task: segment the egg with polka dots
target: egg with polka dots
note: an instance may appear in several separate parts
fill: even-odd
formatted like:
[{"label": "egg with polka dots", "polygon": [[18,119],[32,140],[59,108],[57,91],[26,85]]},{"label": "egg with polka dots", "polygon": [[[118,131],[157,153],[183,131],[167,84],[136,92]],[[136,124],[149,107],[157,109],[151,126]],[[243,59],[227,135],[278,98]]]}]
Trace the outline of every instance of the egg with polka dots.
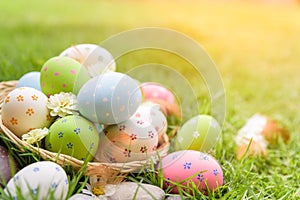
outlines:
[{"label": "egg with polka dots", "polygon": [[[188,190],[185,188],[192,188],[192,185],[195,185],[199,190],[205,194],[207,194],[207,188],[212,191],[219,187],[223,185],[223,172],[221,167],[217,161],[211,156],[207,154],[198,151],[190,150],[184,150],[171,153],[162,159],[161,164],[158,163],[157,170],[162,170],[162,174],[164,181],[164,188],[167,189],[167,188],[171,189],[171,193],[178,193],[179,190]],[[175,186],[172,182],[178,183],[182,187]]]},{"label": "egg with polka dots", "polygon": [[121,123],[117,125],[111,125],[106,127],[100,135],[100,142],[97,154],[94,159],[100,162],[128,162],[141,160],[145,160],[151,157],[156,155],[156,151],[158,143],[158,134],[153,125],[143,119],[133,117],[125,122]]},{"label": "egg with polka dots", "polygon": [[50,112],[46,106],[48,99],[42,92],[36,89],[28,87],[21,87],[15,89],[8,94],[4,99],[4,101],[1,112],[3,124],[8,128],[16,135],[21,138],[22,135],[36,128],[40,128],[49,127],[52,121],[50,114]]},{"label": "egg with polka dots", "polygon": [[80,116],[71,115],[59,119],[52,124],[49,129],[49,133],[46,137],[45,144],[46,149],[53,152],[57,152],[71,156],[80,160],[86,160],[91,161],[93,158],[97,150],[99,142],[99,135],[96,128],[93,123]]},{"label": "egg with polka dots", "polygon": [[61,56],[69,57],[81,63],[88,71],[90,76],[93,77],[108,71],[115,71],[116,69],[116,64],[114,59],[110,52],[106,50],[106,49],[95,44],[78,44],[74,46],[72,46],[64,50],[60,55]]},{"label": "egg with polka dots", "polygon": [[42,92],[48,96],[62,92],[71,92],[77,94],[82,85],[89,80],[89,76],[87,70],[78,62],[70,58],[66,57],[53,57],[44,63],[43,67],[41,68],[40,81]]},{"label": "egg with polka dots", "polygon": [[129,119],[135,112],[140,104],[142,100],[142,96],[140,88],[136,80],[125,74],[117,72],[108,72],[93,78],[83,85],[78,94],[79,112],[84,116],[90,120],[97,123],[106,124],[117,124],[125,121]]},{"label": "egg with polka dots", "polygon": [[167,117],[172,117],[170,116],[174,115],[178,117],[181,118],[181,109],[174,94],[168,89],[164,86],[158,83],[150,82],[145,82],[141,84],[141,86],[142,92],[144,96],[145,101],[151,101],[157,103],[161,106],[162,111],[166,114]]},{"label": "egg with polka dots", "polygon": [[[47,161],[41,161],[29,165],[24,168],[14,175],[14,177],[10,179],[4,191],[6,194],[10,194],[13,199],[18,199],[19,193],[27,199],[66,199],[68,193],[69,187],[69,183],[67,175],[63,168],[57,164],[53,162]],[[52,197],[49,195],[52,194]]]}]

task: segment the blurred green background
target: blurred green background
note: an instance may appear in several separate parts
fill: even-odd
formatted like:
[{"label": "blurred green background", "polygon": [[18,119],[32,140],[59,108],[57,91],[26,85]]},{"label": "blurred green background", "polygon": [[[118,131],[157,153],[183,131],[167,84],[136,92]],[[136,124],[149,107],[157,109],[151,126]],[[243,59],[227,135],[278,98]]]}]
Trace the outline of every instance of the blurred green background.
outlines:
[{"label": "blurred green background", "polygon": [[[208,1],[113,1],[79,0],[75,2],[67,0],[62,2],[57,0],[41,2],[37,0],[23,1],[0,1],[0,80],[11,80],[20,78],[26,71],[39,70],[46,60],[57,55],[67,47],[80,43],[93,43],[97,44],[115,34],[135,28],[149,27],[160,27],[173,29],[194,39],[207,51],[216,65],[223,79],[229,99],[228,104],[248,105],[246,110],[243,106],[236,111],[249,115],[257,111],[273,113],[275,109],[277,113],[296,114],[297,109],[298,93],[300,85],[298,75],[300,47],[299,34],[300,29],[299,12],[300,7],[282,4],[227,3]],[[183,61],[168,59],[168,56],[159,58],[151,53],[138,52],[130,57],[118,60],[118,71],[124,71],[133,66],[152,61],[150,55],[163,64],[168,60],[168,65],[172,67],[180,66]]]}]

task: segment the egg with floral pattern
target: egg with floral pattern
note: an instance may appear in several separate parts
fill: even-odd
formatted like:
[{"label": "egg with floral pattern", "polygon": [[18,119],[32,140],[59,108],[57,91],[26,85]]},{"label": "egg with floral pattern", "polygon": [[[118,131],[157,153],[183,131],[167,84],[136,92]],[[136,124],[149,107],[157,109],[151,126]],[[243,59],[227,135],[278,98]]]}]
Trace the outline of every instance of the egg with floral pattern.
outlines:
[{"label": "egg with floral pattern", "polygon": [[77,94],[80,89],[84,83],[88,81],[90,78],[86,69],[78,62],[70,58],[66,57],[53,57],[46,61],[41,69],[40,81],[42,92],[48,96],[62,92],[71,92]]},{"label": "egg with floral pattern", "polygon": [[22,135],[34,129],[39,128],[49,127],[53,119],[50,116],[50,112],[46,106],[48,99],[42,92],[33,88],[27,87],[21,87],[15,89],[8,94],[4,99],[4,101],[1,112],[3,124],[8,128],[16,135],[21,138]]},{"label": "egg with floral pattern", "polygon": [[134,117],[140,119],[142,119],[150,123],[154,127],[158,134],[159,139],[159,143],[162,143],[164,140],[164,134],[166,134],[168,123],[167,125],[167,120],[165,115],[164,114],[160,109],[160,106],[157,104],[150,102],[145,102],[140,105],[137,110],[133,116]]},{"label": "egg with floral pattern", "polygon": [[[162,170],[164,181],[164,189],[171,188],[171,193],[178,193],[178,190],[184,190],[188,192],[188,188],[192,188],[193,183],[199,190],[205,194],[207,193],[206,184],[211,192],[218,187],[223,185],[223,172],[221,167],[217,161],[211,156],[207,154],[198,151],[190,150],[184,150],[171,153],[162,159],[161,164],[162,165],[158,164],[157,170]],[[174,186],[173,182],[179,184],[179,186]]]},{"label": "egg with floral pattern", "polygon": [[11,199],[17,199],[18,193],[27,199],[66,199],[68,192],[69,187],[69,183],[67,175],[63,168],[57,164],[53,162],[47,161],[41,161],[29,165],[24,168],[17,173],[8,183],[4,191],[7,194],[11,196]]},{"label": "egg with floral pattern", "polygon": [[53,152],[57,152],[68,155],[81,160],[86,160],[91,161],[93,158],[97,150],[99,142],[99,135],[96,128],[93,123],[80,116],[71,115],[59,119],[52,124],[49,129],[49,133],[46,137],[45,145],[46,149]]},{"label": "egg with floral pattern", "polygon": [[140,104],[142,100],[142,96],[140,88],[136,80],[125,74],[116,72],[108,72],[93,78],[83,85],[79,92],[78,97],[79,110],[82,115],[92,121],[96,123],[105,124],[117,124],[125,121],[129,119],[135,112]]},{"label": "egg with floral pattern", "polygon": [[114,59],[110,52],[104,48],[99,46],[95,44],[79,44],[68,48],[63,51],[60,55],[61,56],[69,57],[79,62],[86,68],[92,78],[102,73],[109,71],[115,71],[116,69],[116,64]]},{"label": "egg with floral pattern", "polygon": [[100,135],[100,142],[98,151],[95,157],[96,160],[102,162],[128,162],[147,159],[153,155],[156,155],[156,150],[158,143],[158,135],[154,127],[148,122],[142,119],[135,118],[133,117],[126,121],[117,125],[111,125],[105,128]]},{"label": "egg with floral pattern", "polygon": [[193,117],[183,124],[183,125],[179,130],[176,137],[174,144],[175,150],[196,150],[204,152],[207,152],[212,149],[217,142],[222,131],[220,126],[216,119],[209,115],[198,115],[194,117]]}]

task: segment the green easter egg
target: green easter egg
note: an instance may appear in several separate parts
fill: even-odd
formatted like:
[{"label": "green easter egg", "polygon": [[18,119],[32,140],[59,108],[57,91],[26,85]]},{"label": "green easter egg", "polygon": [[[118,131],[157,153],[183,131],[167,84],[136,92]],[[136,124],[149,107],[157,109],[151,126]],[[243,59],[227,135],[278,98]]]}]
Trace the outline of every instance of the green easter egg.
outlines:
[{"label": "green easter egg", "polygon": [[86,69],[78,62],[70,58],[66,57],[54,57],[45,62],[41,70],[40,78],[40,82],[43,93],[48,96],[62,92],[71,92],[77,94],[83,84],[89,80],[90,78]]},{"label": "green easter egg", "polygon": [[72,116],[67,116],[60,119],[53,123],[49,129],[49,133],[46,137],[46,141],[45,145],[47,150],[54,152],[65,154],[81,160],[86,160],[91,161],[95,155],[98,148],[99,139],[99,135],[96,128],[94,124],[84,118],[79,116],[75,116],[71,115]]},{"label": "green easter egg", "polygon": [[185,122],[178,132],[177,136],[174,143],[174,147],[176,151],[179,150],[195,150],[203,152],[208,151],[215,145],[221,133],[221,128],[217,121],[211,116],[207,115],[198,115]]}]

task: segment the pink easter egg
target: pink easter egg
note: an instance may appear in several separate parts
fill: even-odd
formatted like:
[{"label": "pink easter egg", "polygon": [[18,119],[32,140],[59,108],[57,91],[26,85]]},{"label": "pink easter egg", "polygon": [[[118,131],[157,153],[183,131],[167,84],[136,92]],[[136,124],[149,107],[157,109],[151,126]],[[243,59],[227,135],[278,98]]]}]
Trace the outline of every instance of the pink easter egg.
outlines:
[{"label": "pink easter egg", "polygon": [[173,93],[165,87],[159,84],[150,82],[146,82],[142,84],[142,88],[145,100],[158,99],[166,101],[170,103],[175,103],[176,101],[176,99]]},{"label": "pink easter egg", "polygon": [[[222,169],[216,160],[211,156],[207,154],[198,151],[190,150],[184,150],[171,153],[163,158],[161,163],[162,165],[158,165],[157,169],[161,169],[163,174],[164,182],[164,188],[172,187],[171,193],[178,193],[178,189],[182,189],[186,190],[186,186],[192,186],[191,181],[195,184],[202,193],[206,194],[207,192],[206,184],[211,192],[223,184],[223,173]],[[181,187],[174,186],[172,182],[180,183]]]},{"label": "pink easter egg", "polygon": [[157,83],[150,82],[146,82],[141,85],[141,88],[144,98],[145,101],[150,101],[156,103],[160,105],[161,109],[166,115],[168,117],[172,116],[173,115],[177,116],[179,119],[181,116],[181,110],[175,97],[175,96],[170,90],[163,86]]}]

